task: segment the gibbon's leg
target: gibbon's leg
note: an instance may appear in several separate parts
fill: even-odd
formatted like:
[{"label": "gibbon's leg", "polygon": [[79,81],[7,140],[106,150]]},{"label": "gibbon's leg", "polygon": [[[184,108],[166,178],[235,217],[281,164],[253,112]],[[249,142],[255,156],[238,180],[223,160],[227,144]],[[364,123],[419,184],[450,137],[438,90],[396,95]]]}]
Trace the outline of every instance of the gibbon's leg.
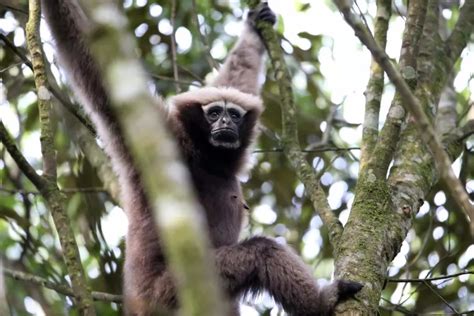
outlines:
[{"label": "gibbon's leg", "polygon": [[294,254],[287,248],[270,239],[263,237],[254,237],[235,245],[216,248],[216,264],[224,286],[231,296],[237,296],[241,293],[255,294],[262,290],[267,290],[274,298],[289,314],[301,316],[330,315],[336,305],[340,300],[351,296],[359,291],[363,287],[358,283],[349,281],[337,280],[331,284],[322,288],[318,286],[311,273],[298,256]]},{"label": "gibbon's leg", "polygon": [[216,86],[233,87],[243,92],[258,95],[260,86],[259,82],[259,74],[262,73],[263,65],[263,54],[265,51],[265,47],[255,25],[259,20],[263,20],[273,24],[276,22],[276,16],[271,10],[266,2],[261,4],[254,10],[250,11],[244,26],[241,36],[227,57],[224,64],[220,69],[218,75],[211,85]]}]

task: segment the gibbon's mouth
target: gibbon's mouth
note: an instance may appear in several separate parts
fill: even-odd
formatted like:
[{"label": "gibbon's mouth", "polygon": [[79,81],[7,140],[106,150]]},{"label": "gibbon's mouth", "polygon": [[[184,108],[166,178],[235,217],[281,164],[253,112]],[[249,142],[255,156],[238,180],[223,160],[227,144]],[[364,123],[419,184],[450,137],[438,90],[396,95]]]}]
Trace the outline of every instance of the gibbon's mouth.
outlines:
[{"label": "gibbon's mouth", "polygon": [[240,145],[239,137],[237,133],[231,129],[227,128],[222,128],[211,132],[210,142],[212,145],[217,147],[232,148],[234,149],[239,147]]}]

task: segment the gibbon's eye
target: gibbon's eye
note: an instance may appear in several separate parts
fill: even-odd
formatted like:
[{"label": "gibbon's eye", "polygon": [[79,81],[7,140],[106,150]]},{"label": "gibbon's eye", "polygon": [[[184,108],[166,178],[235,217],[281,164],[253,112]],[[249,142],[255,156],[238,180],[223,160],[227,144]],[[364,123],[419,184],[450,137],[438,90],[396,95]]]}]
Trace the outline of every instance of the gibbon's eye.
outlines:
[{"label": "gibbon's eye", "polygon": [[220,116],[219,115],[216,111],[211,112],[209,113],[209,117],[212,119],[216,119]]},{"label": "gibbon's eye", "polygon": [[236,122],[236,123],[240,121],[241,117],[240,113],[234,110],[229,110],[229,114],[232,120],[232,121]]},{"label": "gibbon's eye", "polygon": [[220,117],[221,110],[220,109],[216,107],[217,108],[213,108],[208,111],[207,115],[210,120],[215,121]]}]

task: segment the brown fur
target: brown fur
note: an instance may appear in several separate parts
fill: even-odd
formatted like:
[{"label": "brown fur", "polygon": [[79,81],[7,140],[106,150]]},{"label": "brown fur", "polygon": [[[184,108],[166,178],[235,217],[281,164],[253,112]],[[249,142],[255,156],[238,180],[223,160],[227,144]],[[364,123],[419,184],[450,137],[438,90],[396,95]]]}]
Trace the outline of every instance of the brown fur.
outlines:
[{"label": "brown fur", "polygon": [[[248,150],[256,133],[256,128],[262,108],[257,81],[262,62],[264,47],[253,26],[258,18],[274,23],[275,15],[263,4],[259,9],[251,13],[244,32],[211,87],[184,93],[171,99],[167,123],[179,142],[183,156],[189,168],[198,197],[205,211],[209,233],[214,250],[216,266],[222,281],[222,285],[233,301],[231,316],[238,315],[238,298],[245,293],[255,294],[266,289],[291,315],[329,315],[340,298],[355,294],[362,287],[355,282],[337,281],[322,289],[318,287],[311,273],[292,251],[270,239],[263,237],[254,237],[242,242],[238,240],[245,205],[236,175],[247,158]],[[42,0],[45,16],[55,38],[58,51],[63,66],[67,69],[71,83],[95,124],[120,181],[122,193],[122,204],[130,221],[127,235],[124,274],[124,291],[126,312],[131,315],[152,315],[159,306],[174,311],[178,304],[172,275],[168,269],[139,175],[125,144],[122,132],[109,103],[98,68],[82,38],[82,33],[87,26],[87,21],[74,0]],[[217,100],[227,100],[239,105],[247,111],[239,131],[241,147],[233,149],[225,149],[211,146],[208,140],[209,127],[203,116],[202,105]]]}]

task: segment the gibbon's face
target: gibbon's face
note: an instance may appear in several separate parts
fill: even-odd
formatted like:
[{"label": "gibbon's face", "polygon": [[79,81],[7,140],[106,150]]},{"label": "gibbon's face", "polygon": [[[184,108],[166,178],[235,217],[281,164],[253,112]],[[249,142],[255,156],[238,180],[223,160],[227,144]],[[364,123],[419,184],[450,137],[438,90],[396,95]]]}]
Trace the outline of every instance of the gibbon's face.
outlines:
[{"label": "gibbon's face", "polygon": [[209,140],[210,144],[216,147],[221,147],[231,149],[237,149],[241,146],[239,132],[243,122],[246,112],[243,108],[236,104],[224,101],[217,101],[201,107],[205,117],[210,126],[210,131]]}]

